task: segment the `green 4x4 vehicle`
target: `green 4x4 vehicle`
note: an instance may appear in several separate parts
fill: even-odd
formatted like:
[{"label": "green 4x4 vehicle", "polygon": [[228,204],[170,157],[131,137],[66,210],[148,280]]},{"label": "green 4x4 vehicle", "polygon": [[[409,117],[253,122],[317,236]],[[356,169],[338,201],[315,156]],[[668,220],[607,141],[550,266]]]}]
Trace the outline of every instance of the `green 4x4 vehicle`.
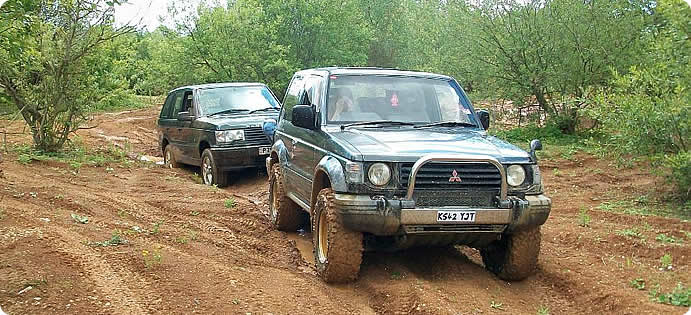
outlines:
[{"label": "green 4x4 vehicle", "polygon": [[541,238],[540,227],[547,220],[551,207],[551,199],[544,195],[535,153],[542,146],[538,140],[532,140],[530,153],[487,134],[489,112],[475,111],[463,90],[453,78],[437,74],[370,68],[322,68],[297,72],[290,82],[278,120],[270,156],[266,160],[270,181],[270,217],[279,230],[290,231],[300,227],[306,210],[310,217],[317,273],[327,282],[351,281],[357,278],[364,249],[395,250],[418,246],[447,246],[461,244],[479,249],[487,269],[506,280],[520,280],[534,273],[538,258]]},{"label": "green 4x4 vehicle", "polygon": [[171,168],[178,167],[181,163],[200,166],[203,182],[208,185],[226,186],[228,177],[226,172],[244,168],[263,167],[265,159],[270,153],[271,141],[264,131],[265,124],[274,125],[281,105],[266,85],[258,83],[216,83],[181,87],[170,92],[162,108],[157,124],[159,145],[163,153],[165,164]]}]

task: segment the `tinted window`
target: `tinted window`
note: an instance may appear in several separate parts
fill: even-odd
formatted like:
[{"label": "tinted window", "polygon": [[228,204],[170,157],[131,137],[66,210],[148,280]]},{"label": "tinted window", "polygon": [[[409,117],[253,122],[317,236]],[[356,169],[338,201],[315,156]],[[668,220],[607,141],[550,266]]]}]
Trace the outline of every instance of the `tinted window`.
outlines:
[{"label": "tinted window", "polygon": [[176,117],[178,113],[182,111],[183,97],[184,91],[177,91],[175,92],[174,105],[172,115],[174,117]]},{"label": "tinted window", "polygon": [[171,110],[173,106],[173,101],[175,93],[170,93],[166,99],[166,100],[160,114],[161,119],[162,118],[170,118],[171,116]]},{"label": "tinted window", "polygon": [[298,102],[298,98],[300,97],[303,90],[304,82],[304,78],[300,75],[295,75],[288,88],[285,95],[283,103],[283,111],[282,118],[290,120],[292,117],[292,109]]},{"label": "tinted window", "polygon": [[211,115],[216,113],[234,111],[250,111],[268,108],[278,108],[278,102],[266,86],[239,86],[237,87],[225,87],[199,90],[199,109],[203,115]]}]

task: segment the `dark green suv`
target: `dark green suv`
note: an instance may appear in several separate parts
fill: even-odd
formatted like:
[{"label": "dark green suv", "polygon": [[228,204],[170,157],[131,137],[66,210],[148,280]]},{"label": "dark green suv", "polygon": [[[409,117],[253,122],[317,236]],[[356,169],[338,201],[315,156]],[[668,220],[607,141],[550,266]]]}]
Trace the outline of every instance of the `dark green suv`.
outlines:
[{"label": "dark green suv", "polygon": [[487,134],[489,112],[476,112],[458,83],[453,78],[436,74],[369,68],[324,68],[300,71],[293,76],[287,91],[277,125],[270,157],[266,161],[270,174],[270,218],[280,230],[295,230],[300,226],[304,209],[310,216],[317,273],[328,283],[354,280],[359,272],[363,249],[394,250],[417,246],[446,246],[463,244],[480,249],[486,268],[506,280],[520,280],[532,274],[536,266],[540,247],[540,227],[547,220],[551,207],[551,199],[544,195],[535,153],[542,146],[538,140],[532,140],[530,153]]},{"label": "dark green suv", "polygon": [[263,129],[265,124],[275,125],[280,106],[274,95],[266,85],[255,83],[220,83],[180,87],[170,92],[161,111],[158,121],[158,135],[160,147],[163,153],[165,164],[170,167],[178,167],[179,163],[201,166],[202,179],[205,184],[223,186],[227,184],[227,172],[232,170],[264,166],[265,158],[269,155],[271,142]]}]

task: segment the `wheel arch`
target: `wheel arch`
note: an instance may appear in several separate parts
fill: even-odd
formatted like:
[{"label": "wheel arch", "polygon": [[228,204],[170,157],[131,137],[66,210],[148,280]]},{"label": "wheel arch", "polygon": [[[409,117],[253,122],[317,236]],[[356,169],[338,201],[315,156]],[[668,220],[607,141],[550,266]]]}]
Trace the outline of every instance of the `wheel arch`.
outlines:
[{"label": "wheel arch", "polygon": [[316,203],[317,196],[322,189],[327,188],[331,188],[336,192],[342,192],[347,191],[347,185],[345,181],[345,177],[342,165],[337,159],[331,156],[324,156],[316,166],[314,174],[311,194],[310,207],[313,208]]}]

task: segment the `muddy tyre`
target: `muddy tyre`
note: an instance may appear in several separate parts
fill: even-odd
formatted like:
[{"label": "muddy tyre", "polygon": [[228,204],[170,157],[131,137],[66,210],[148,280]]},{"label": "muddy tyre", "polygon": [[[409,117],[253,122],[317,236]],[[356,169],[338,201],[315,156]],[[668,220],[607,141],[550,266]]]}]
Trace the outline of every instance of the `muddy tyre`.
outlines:
[{"label": "muddy tyre", "polygon": [[541,237],[540,227],[536,227],[528,230],[514,232],[513,234],[506,235],[500,240],[494,242],[487,247],[480,250],[483,262],[486,268],[503,280],[514,281],[522,280],[533,274],[536,268],[540,249]]},{"label": "muddy tyre", "polygon": [[218,187],[225,187],[227,184],[227,175],[223,172],[219,170],[210,149],[205,149],[202,154],[201,170],[203,183],[210,186],[216,185]]},{"label": "muddy tyre", "polygon": [[312,234],[316,269],[319,276],[327,283],[340,283],[352,281],[357,278],[362,260],[363,242],[363,233],[347,230],[343,225],[341,217],[335,210],[334,203],[334,193],[329,187],[319,192],[312,216]]},{"label": "muddy tyre", "polygon": [[171,145],[167,145],[164,149],[164,165],[168,168],[177,168],[181,167],[180,163],[177,162],[170,146]]},{"label": "muddy tyre", "polygon": [[269,212],[271,221],[278,230],[291,232],[297,230],[302,223],[305,215],[297,204],[286,195],[283,178],[279,164],[277,163],[271,167],[269,190]]}]

